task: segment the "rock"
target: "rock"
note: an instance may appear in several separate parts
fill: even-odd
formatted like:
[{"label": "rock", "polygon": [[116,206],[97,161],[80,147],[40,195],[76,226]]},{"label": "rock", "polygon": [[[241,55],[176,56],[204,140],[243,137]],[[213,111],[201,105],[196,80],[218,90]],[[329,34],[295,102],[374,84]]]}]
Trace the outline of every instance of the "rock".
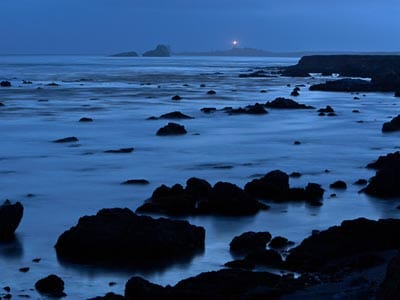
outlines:
[{"label": "rock", "polygon": [[344,181],[340,180],[336,181],[334,183],[330,184],[330,188],[335,189],[347,189],[347,185]]},{"label": "rock", "polygon": [[124,296],[120,295],[110,292],[111,293],[107,293],[105,296],[101,296],[93,298],[87,299],[90,300],[125,300],[126,298]]},{"label": "rock", "polygon": [[7,199],[0,207],[0,241],[11,240],[14,236],[15,231],[19,225],[23,215],[24,208],[20,202],[13,204]]},{"label": "rock", "polygon": [[390,132],[399,131],[400,129],[400,115],[399,115],[395,117],[389,122],[384,123],[382,127],[382,132]]},{"label": "rock", "polygon": [[277,249],[281,249],[286,247],[292,244],[294,244],[287,239],[287,238],[279,236],[276,237],[274,237],[268,245],[271,248]]},{"label": "rock", "polygon": [[385,277],[383,281],[380,286],[377,299],[380,300],[387,300],[400,299],[400,256],[398,253],[390,262],[388,265]]},{"label": "rock", "polygon": [[269,91],[265,90],[261,90],[260,93],[267,93]]},{"label": "rock", "polygon": [[230,251],[244,253],[257,250],[262,250],[266,248],[266,244],[271,240],[271,234],[268,232],[246,232],[238,236],[234,237],[230,243]]},{"label": "rock", "polygon": [[328,105],[324,108],[322,108],[317,111],[320,113],[333,113],[335,112],[333,108],[330,106]]},{"label": "rock", "polygon": [[376,162],[370,163],[367,167],[371,168],[378,169],[375,175],[369,180],[369,184],[361,191],[373,196],[384,198],[392,197],[396,197],[400,195],[400,187],[398,183],[400,179],[400,152],[396,152],[394,153],[390,153],[385,156],[380,156]]},{"label": "rock", "polygon": [[0,107],[4,107],[5,106],[1,101],[0,103]]},{"label": "rock", "polygon": [[20,272],[25,273],[29,272],[30,268],[28,267],[23,267],[19,269]]},{"label": "rock", "polygon": [[130,52],[124,52],[111,55],[111,57],[137,57],[139,56],[137,52],[133,51],[128,51]]},{"label": "rock", "polygon": [[355,182],[353,183],[356,185],[361,185],[359,186],[365,185],[369,182],[365,179],[359,179]]},{"label": "rock", "polygon": [[400,97],[400,90],[398,90],[396,91],[394,96],[396,97]]},{"label": "rock", "polygon": [[291,96],[296,97],[300,95],[300,93],[296,90],[294,90],[291,92]]},{"label": "rock", "polygon": [[72,137],[68,137],[59,139],[52,141],[55,143],[66,143],[77,142],[79,141],[78,138],[77,138],[73,136],[70,136]]},{"label": "rock", "polygon": [[79,121],[80,122],[93,122],[93,119],[91,118],[86,117],[82,117]]},{"label": "rock", "polygon": [[356,96],[352,98],[354,99],[352,100],[360,100],[360,98]]},{"label": "rock", "polygon": [[315,183],[308,183],[306,187],[304,188],[290,188],[289,193],[288,199],[294,201],[306,201],[310,204],[318,205],[322,205],[321,201],[323,197],[324,191],[320,185]]},{"label": "rock", "polygon": [[150,117],[149,117],[145,120],[157,120],[160,119],[154,116],[152,116]]},{"label": "rock", "polygon": [[213,90],[209,90],[207,93],[207,95],[216,95],[216,91]]},{"label": "rock", "polygon": [[176,95],[172,97],[171,100],[178,101],[178,100],[182,100],[182,97],[178,95]]},{"label": "rock", "polygon": [[174,112],[164,114],[159,117],[159,119],[193,119],[193,117],[191,117],[182,113],[178,111],[174,111]]},{"label": "rock", "polygon": [[80,218],[78,224],[65,232],[59,237],[55,246],[57,254],[61,259],[66,259],[80,263],[111,264],[155,265],[160,262],[171,263],[173,258],[180,258],[190,256],[204,248],[205,230],[201,227],[194,226],[185,221],[176,221],[165,219],[154,219],[150,217],[136,215],[128,209],[113,208],[115,209],[102,209],[94,216],[87,216]]},{"label": "rock", "polygon": [[201,108],[201,110],[202,112],[207,114],[212,113],[216,111],[216,108],[210,107],[204,107],[206,108]]},{"label": "rock", "polygon": [[334,80],[328,81],[325,83],[318,84],[310,86],[309,90],[314,91],[327,91],[344,92],[367,91],[372,91],[375,89],[374,88],[370,81],[366,80],[358,79],[341,79],[339,80]]},{"label": "rock", "polygon": [[351,111],[354,113],[360,113],[360,111],[356,109]]},{"label": "rock", "polygon": [[294,145],[301,145],[301,142],[300,141],[296,141],[295,140]]},{"label": "rock", "polygon": [[56,298],[67,296],[64,292],[64,282],[61,278],[56,275],[51,274],[53,275],[50,275],[45,278],[39,280],[35,283],[35,287],[38,292],[54,297],[58,297]]},{"label": "rock", "polygon": [[235,109],[230,107],[224,109],[227,113],[231,115],[243,114],[247,114],[258,115],[265,114],[269,113],[267,112],[262,104],[257,103],[253,105],[249,105],[244,108],[240,107]]},{"label": "rock", "polygon": [[41,261],[41,258],[36,258],[31,260],[33,261],[31,262],[38,263]]},{"label": "rock", "polygon": [[11,87],[11,85],[12,87],[11,82],[7,81],[1,81],[0,84],[1,87]]},{"label": "rock", "polygon": [[165,45],[162,45],[160,44],[153,50],[148,51],[144,53],[143,54],[144,57],[170,57],[171,55],[171,51],[169,47]]},{"label": "rock", "polygon": [[300,245],[290,250],[286,260],[286,267],[292,270],[312,272],[319,271],[328,265],[334,265],[338,260],[376,251],[382,251],[399,248],[400,244],[400,240],[392,238],[400,233],[400,220],[394,219],[387,219],[376,221],[370,220],[363,218],[347,221],[343,221],[340,226],[335,226],[306,238]]},{"label": "rock", "polygon": [[258,250],[250,253],[243,259],[251,264],[268,266],[277,268],[281,268],[283,265],[283,261],[281,256],[277,251],[268,249],[268,250],[264,249],[262,250]]},{"label": "rock", "polygon": [[278,98],[277,98],[271,102],[268,101],[265,105],[267,108],[284,109],[314,109],[314,107],[301,104],[291,99],[288,99],[280,97]]},{"label": "rock", "polygon": [[154,284],[140,277],[135,276],[128,280],[125,287],[125,299],[130,300],[136,300],[159,299],[165,299],[166,295],[166,291],[165,291],[164,287],[160,286],[161,285]]},{"label": "rock", "polygon": [[275,170],[268,173],[263,177],[259,179],[255,179],[245,185],[245,191],[251,195],[255,197],[266,199],[277,200],[284,200],[288,198],[289,190],[289,176],[285,173],[279,170]]},{"label": "rock", "polygon": [[11,292],[11,288],[8,286],[7,286],[2,289],[8,293],[10,293]]},{"label": "rock", "polygon": [[240,269],[250,270],[254,269],[256,265],[248,260],[244,259],[240,259],[238,260],[234,260],[226,263],[223,265],[229,268]]},{"label": "rock", "polygon": [[60,85],[54,82],[51,83],[47,84],[47,86],[55,87]]},{"label": "rock", "polygon": [[157,131],[156,135],[160,136],[175,135],[183,135],[187,133],[187,132],[184,126],[179,124],[170,122],[165,126],[161,128]]},{"label": "rock", "polygon": [[104,153],[123,154],[125,154],[132,153],[134,150],[134,148],[132,147],[129,148],[124,148],[108,150],[105,150]]},{"label": "rock", "polygon": [[206,199],[210,196],[212,189],[212,185],[211,187],[210,183],[205,180],[193,177],[189,178],[186,182],[186,186],[185,191],[187,193],[193,198],[197,201],[202,201]]},{"label": "rock", "polygon": [[200,84],[200,88],[203,88],[207,86],[204,84]]},{"label": "rock", "polygon": [[131,180],[127,180],[122,183],[122,184],[129,185],[148,185],[149,183],[149,181],[144,179],[129,179]]}]

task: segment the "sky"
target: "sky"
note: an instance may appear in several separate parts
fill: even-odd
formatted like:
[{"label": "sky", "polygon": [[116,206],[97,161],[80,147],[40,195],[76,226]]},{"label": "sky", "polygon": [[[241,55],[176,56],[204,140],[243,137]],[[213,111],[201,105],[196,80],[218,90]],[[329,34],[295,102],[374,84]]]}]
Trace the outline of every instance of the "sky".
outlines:
[{"label": "sky", "polygon": [[0,54],[108,54],[133,50],[141,53],[154,47],[158,44],[168,44],[174,52],[220,50],[229,49],[233,40],[238,39],[241,47],[248,47],[280,52],[307,51],[400,51],[400,0],[197,0],[0,0]]}]

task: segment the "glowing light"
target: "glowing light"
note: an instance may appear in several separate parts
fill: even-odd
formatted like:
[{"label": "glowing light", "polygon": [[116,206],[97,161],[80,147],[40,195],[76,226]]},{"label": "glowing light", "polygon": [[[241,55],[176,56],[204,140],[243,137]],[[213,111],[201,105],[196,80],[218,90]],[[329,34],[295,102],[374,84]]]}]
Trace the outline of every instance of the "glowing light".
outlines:
[{"label": "glowing light", "polygon": [[232,43],[233,46],[236,46],[240,43],[236,40],[234,40]]}]

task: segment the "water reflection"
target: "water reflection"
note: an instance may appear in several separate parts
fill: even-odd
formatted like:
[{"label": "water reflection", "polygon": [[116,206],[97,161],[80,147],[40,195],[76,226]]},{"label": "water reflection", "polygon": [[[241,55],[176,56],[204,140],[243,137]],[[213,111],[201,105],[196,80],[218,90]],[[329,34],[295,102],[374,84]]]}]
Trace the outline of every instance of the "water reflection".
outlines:
[{"label": "water reflection", "polygon": [[4,258],[8,260],[14,260],[19,259],[24,256],[24,251],[22,242],[21,242],[19,237],[16,234],[12,240],[4,242],[0,242],[0,258]]}]

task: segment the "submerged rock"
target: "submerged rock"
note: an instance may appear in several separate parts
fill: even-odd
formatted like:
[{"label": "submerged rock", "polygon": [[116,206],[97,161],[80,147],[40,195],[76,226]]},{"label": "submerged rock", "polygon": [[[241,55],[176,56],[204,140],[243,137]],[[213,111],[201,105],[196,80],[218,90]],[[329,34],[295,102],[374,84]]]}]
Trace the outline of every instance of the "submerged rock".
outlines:
[{"label": "submerged rock", "polygon": [[230,251],[244,253],[257,250],[262,250],[266,248],[266,244],[270,241],[272,236],[269,232],[254,232],[246,232],[238,236],[234,237],[230,243]]},{"label": "submerged rock", "polygon": [[157,131],[156,135],[160,136],[175,135],[183,135],[187,133],[187,132],[184,126],[176,123],[170,122],[165,126],[161,128]]},{"label": "submerged rock", "polygon": [[17,228],[22,220],[24,208],[20,202],[13,204],[7,199],[0,207],[0,241],[9,240],[14,237],[14,233]]},{"label": "submerged rock", "polygon": [[230,114],[231,115],[246,114],[259,115],[266,114],[268,113],[265,108],[264,105],[257,103],[253,105],[249,105],[243,108],[242,107],[236,108],[234,108],[228,107],[224,109],[226,113]]},{"label": "submerged rock", "polygon": [[115,209],[102,209],[94,216],[85,216],[80,219],[77,225],[66,231],[59,237],[55,246],[57,255],[61,258],[81,263],[90,263],[99,264],[106,263],[130,265],[128,264],[150,266],[164,261],[171,263],[174,258],[181,258],[193,255],[204,248],[205,232],[204,228],[191,225],[186,221],[175,221],[161,218],[155,219],[145,216],[139,216],[128,209],[113,208]]},{"label": "submerged rock", "polygon": [[216,91],[213,90],[209,90],[207,93],[207,95],[216,95]]},{"label": "submerged rock", "polygon": [[93,119],[91,118],[86,117],[82,117],[79,121],[80,122],[93,122]]},{"label": "submerged rock", "polygon": [[77,138],[73,136],[70,136],[72,137],[68,137],[59,139],[52,141],[55,143],[66,143],[77,142],[79,141],[78,138]]},{"label": "submerged rock", "polygon": [[382,132],[390,132],[399,131],[400,129],[400,115],[394,117],[391,121],[384,123],[382,127]]},{"label": "submerged rock", "polygon": [[7,81],[1,81],[0,84],[1,87],[11,87],[11,85],[12,87],[11,82]]},{"label": "submerged rock", "polygon": [[347,185],[344,181],[340,180],[336,181],[334,183],[330,184],[330,188],[335,189],[347,189]]},{"label": "submerged rock", "polygon": [[64,292],[64,282],[61,278],[56,275],[53,274],[39,280],[35,283],[35,287],[38,292],[45,294],[49,296],[58,298],[66,296]]},{"label": "submerged rock", "polygon": [[105,150],[104,153],[108,153],[121,154],[125,154],[132,153],[134,150],[134,148],[132,147],[128,148],[124,148],[108,150]]},{"label": "submerged rock", "polygon": [[144,179],[129,179],[131,180],[127,180],[122,183],[122,184],[129,185],[148,185],[149,183],[149,181]]},{"label": "submerged rock", "polygon": [[191,117],[182,113],[178,111],[174,111],[174,112],[167,113],[160,116],[159,119],[193,119],[193,117]]},{"label": "submerged rock", "polygon": [[264,105],[268,108],[283,109],[314,109],[314,107],[303,104],[301,104],[291,99],[284,98],[280,97],[279,97],[274,100],[270,102],[269,101]]},{"label": "submerged rock", "polygon": [[286,266],[297,271],[319,271],[328,265],[334,265],[338,260],[354,256],[358,256],[364,253],[376,251],[383,251],[392,249],[396,249],[400,247],[400,240],[392,237],[400,235],[400,220],[394,219],[387,219],[376,221],[370,220],[363,218],[347,221],[343,221],[340,226],[333,226],[328,229],[312,235],[304,240],[300,245],[290,250],[290,254],[286,258]]},{"label": "submerged rock", "polygon": [[178,100],[182,100],[182,97],[178,95],[176,95],[172,97],[171,100],[178,101]]},{"label": "submerged rock", "polygon": [[139,56],[137,52],[133,51],[128,51],[130,52],[124,52],[111,55],[111,57],[137,57]]}]

